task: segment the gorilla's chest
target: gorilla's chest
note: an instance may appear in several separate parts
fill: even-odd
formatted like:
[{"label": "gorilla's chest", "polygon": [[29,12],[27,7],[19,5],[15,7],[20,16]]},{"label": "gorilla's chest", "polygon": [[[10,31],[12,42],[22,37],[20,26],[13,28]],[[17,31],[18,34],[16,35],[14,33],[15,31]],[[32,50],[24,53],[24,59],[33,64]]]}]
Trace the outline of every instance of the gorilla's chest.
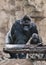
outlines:
[{"label": "gorilla's chest", "polygon": [[18,44],[26,44],[27,40],[28,41],[30,37],[30,31],[28,30],[29,31],[25,31],[19,24],[17,27],[16,25],[15,34],[16,34],[16,38],[15,42]]}]

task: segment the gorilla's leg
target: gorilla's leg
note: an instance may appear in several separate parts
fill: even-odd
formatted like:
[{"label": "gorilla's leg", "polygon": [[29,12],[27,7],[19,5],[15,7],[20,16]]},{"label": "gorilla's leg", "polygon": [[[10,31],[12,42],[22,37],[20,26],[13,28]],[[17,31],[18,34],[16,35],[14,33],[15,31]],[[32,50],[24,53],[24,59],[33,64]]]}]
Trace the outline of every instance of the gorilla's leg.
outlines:
[{"label": "gorilla's leg", "polygon": [[25,59],[26,58],[26,54],[24,53],[20,53],[22,54],[18,54],[18,57],[21,59]]},{"label": "gorilla's leg", "polygon": [[17,55],[13,53],[8,53],[10,54],[10,58],[16,58],[17,60]]}]

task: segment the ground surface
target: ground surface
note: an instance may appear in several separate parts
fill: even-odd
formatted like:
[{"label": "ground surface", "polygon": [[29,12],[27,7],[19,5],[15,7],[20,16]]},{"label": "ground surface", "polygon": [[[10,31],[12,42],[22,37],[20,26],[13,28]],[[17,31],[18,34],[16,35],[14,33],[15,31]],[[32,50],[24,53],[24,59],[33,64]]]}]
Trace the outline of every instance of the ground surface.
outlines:
[{"label": "ground surface", "polygon": [[31,65],[33,64],[29,61],[25,59],[19,59],[21,60],[17,59],[18,60],[12,59],[6,59],[2,61],[1,60],[0,65]]}]

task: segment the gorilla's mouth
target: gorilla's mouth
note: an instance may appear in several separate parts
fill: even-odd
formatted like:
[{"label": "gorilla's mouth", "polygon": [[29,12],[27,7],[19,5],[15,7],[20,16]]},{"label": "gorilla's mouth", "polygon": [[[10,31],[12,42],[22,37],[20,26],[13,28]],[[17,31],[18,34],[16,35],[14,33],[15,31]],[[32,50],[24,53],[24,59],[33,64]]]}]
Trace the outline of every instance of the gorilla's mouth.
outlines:
[{"label": "gorilla's mouth", "polygon": [[35,42],[33,43],[37,43],[37,39],[32,40]]},{"label": "gorilla's mouth", "polygon": [[29,30],[29,27],[28,26],[24,26],[24,30],[27,31]]}]

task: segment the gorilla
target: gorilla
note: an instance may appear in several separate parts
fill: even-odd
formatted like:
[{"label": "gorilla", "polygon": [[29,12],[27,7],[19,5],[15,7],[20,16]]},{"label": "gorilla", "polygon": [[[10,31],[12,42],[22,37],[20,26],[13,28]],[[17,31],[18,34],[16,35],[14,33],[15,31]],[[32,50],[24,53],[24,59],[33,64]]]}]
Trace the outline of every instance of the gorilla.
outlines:
[{"label": "gorilla", "polygon": [[42,39],[38,34],[34,33],[33,32],[30,42],[30,44],[33,44],[38,46],[42,46],[43,44],[42,43]]},{"label": "gorilla", "polygon": [[[33,33],[30,41],[30,45],[35,46],[33,47],[38,47],[41,46],[39,47],[43,46],[42,39],[39,35],[40,34],[34,33]],[[26,54],[29,56],[27,58],[34,60],[33,59],[45,58],[45,54],[39,54],[41,53],[36,54],[38,53],[34,53],[32,54]]]},{"label": "gorilla", "polygon": [[[39,34],[38,33],[38,32],[36,24],[32,22],[30,18],[26,15],[20,20],[15,21],[15,22],[12,26],[12,27],[10,31],[6,36],[6,43],[13,44],[26,44],[28,40],[29,40],[33,33]],[[25,54],[21,53],[23,54],[18,54],[18,57],[21,58],[25,58],[26,56],[26,54]],[[11,54],[9,55],[13,58],[17,58],[17,55],[15,54]],[[7,43],[7,41],[8,41],[8,42]]]},{"label": "gorilla", "polygon": [[37,33],[38,35],[38,32],[36,24],[32,22],[28,16],[24,16],[21,20],[17,20],[13,25],[11,29],[11,34],[13,42],[13,43],[20,44],[26,44],[26,43],[32,35],[33,33]]}]

